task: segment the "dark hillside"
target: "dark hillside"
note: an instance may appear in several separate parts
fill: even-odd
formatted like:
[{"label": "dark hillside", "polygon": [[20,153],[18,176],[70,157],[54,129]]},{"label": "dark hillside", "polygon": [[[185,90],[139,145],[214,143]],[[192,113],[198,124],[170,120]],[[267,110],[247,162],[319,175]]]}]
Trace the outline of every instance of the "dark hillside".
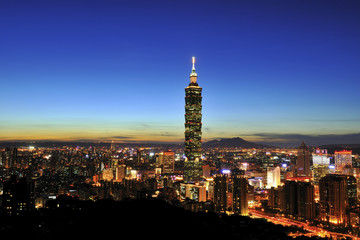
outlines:
[{"label": "dark hillside", "polygon": [[48,209],[43,209],[28,216],[18,217],[0,217],[1,226],[0,233],[3,238],[22,239],[33,237],[37,239],[113,239],[122,239],[126,238],[137,239],[153,238],[158,239],[266,239],[293,239],[286,236],[290,228],[275,225],[264,220],[238,216],[220,216],[214,213],[199,213],[191,212],[156,199],[149,199],[145,200],[132,200],[119,202],[111,200],[101,200],[94,202],[69,201],[58,204],[50,204]]}]

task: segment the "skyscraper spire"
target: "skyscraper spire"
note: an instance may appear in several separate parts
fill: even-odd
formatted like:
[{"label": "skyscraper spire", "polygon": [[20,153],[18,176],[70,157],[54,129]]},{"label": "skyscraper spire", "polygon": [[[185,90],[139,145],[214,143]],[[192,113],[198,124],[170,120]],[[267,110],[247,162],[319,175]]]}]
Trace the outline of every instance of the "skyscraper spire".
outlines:
[{"label": "skyscraper spire", "polygon": [[190,79],[191,83],[196,83],[197,77],[197,73],[195,71],[195,58],[193,55],[192,60],[192,71],[190,75]]}]

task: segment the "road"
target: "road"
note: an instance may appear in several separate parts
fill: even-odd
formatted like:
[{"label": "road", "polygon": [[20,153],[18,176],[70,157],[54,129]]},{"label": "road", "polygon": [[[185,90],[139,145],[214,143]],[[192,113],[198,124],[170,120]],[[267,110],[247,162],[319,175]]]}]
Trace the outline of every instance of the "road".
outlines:
[{"label": "road", "polygon": [[[280,224],[284,226],[296,226],[303,229],[308,231],[309,233],[305,234],[299,233],[299,235],[313,236],[330,237],[330,236],[334,238],[339,239],[346,237],[352,238],[352,239],[356,240],[360,240],[360,238],[347,234],[343,234],[329,231],[315,226],[311,226],[304,222],[302,222],[287,218],[279,216],[273,216],[270,214],[260,211],[252,209],[249,209],[249,213],[252,214],[253,219],[254,218],[264,218],[271,222],[275,224]],[[291,235],[294,237],[299,236],[296,234]]]}]

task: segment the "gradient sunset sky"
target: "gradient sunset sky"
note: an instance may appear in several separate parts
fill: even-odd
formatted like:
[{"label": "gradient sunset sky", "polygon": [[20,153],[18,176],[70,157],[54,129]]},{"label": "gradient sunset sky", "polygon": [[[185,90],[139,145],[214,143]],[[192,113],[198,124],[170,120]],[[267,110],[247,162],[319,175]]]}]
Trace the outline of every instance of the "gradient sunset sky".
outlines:
[{"label": "gradient sunset sky", "polygon": [[182,142],[184,138],[184,88],[188,85],[191,68],[191,57],[196,55],[196,68],[199,84],[203,89],[203,141],[217,138],[240,137],[250,141],[267,142],[282,142],[314,139],[314,143],[360,143],[360,1],[279,0],[217,1],[98,0],[62,0],[40,1],[1,0],[0,5],[0,90],[0,141],[11,140],[89,140],[129,142],[140,141],[159,141]]}]

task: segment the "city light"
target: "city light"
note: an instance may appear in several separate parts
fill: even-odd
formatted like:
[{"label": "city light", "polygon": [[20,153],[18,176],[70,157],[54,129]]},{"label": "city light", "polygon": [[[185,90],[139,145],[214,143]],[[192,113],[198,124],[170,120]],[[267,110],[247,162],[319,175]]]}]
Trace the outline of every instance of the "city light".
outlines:
[{"label": "city light", "polygon": [[222,174],[230,174],[231,172],[231,170],[227,169],[223,169],[222,172]]}]

